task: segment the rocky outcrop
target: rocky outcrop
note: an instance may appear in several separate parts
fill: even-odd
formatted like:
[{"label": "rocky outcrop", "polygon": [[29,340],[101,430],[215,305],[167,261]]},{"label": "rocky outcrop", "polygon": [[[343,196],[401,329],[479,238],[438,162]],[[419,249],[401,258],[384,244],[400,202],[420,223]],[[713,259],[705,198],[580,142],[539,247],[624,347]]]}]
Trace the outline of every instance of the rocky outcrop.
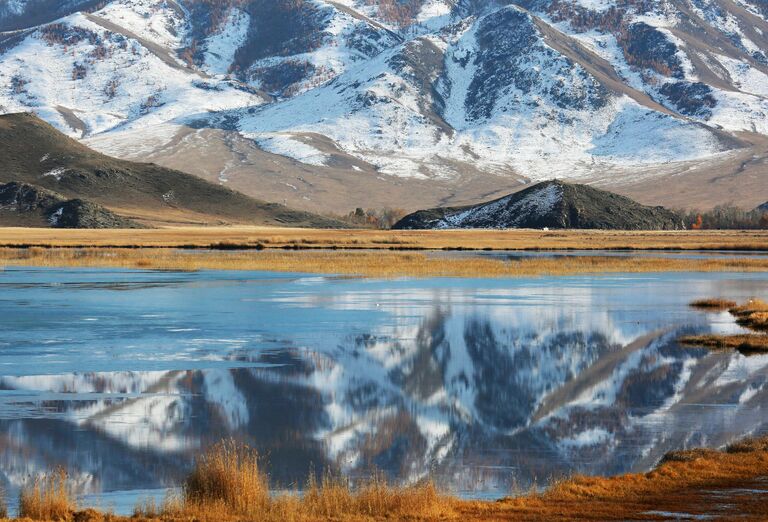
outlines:
[{"label": "rocky outcrop", "polygon": [[135,222],[117,215],[98,204],[80,199],[67,199],[60,194],[37,186],[23,183],[12,182],[0,186],[0,224],[20,226],[49,226],[57,228],[92,228],[96,229],[117,228],[142,228]]},{"label": "rocky outcrop", "polygon": [[554,180],[539,183],[529,188],[493,201],[472,206],[452,208],[438,208],[420,211],[407,216],[395,225],[395,229],[505,228],[562,228],[636,230],[671,230],[684,228],[682,217],[662,207],[651,207],[642,205],[626,197],[585,185],[571,184]]}]

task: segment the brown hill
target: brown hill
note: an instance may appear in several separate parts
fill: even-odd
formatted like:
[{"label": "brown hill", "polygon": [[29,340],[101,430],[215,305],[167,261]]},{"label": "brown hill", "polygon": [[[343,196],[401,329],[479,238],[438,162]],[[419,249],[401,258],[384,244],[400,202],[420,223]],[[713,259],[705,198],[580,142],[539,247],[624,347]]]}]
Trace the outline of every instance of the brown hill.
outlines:
[{"label": "brown hill", "polygon": [[118,215],[150,225],[177,224],[245,224],[326,228],[343,226],[340,222],[307,212],[293,210],[282,205],[262,201],[188,174],[149,163],[138,163],[116,159],[96,152],[66,136],[33,115],[24,113],[0,116],[0,183],[18,182],[38,186],[55,192],[67,199],[84,199],[104,207]]}]

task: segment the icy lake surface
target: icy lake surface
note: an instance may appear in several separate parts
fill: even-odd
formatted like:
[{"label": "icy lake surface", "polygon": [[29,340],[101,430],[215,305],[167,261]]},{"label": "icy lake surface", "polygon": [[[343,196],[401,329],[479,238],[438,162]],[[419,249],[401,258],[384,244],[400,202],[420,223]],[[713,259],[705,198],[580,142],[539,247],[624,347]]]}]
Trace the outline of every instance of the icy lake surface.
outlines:
[{"label": "icy lake surface", "polygon": [[768,274],[646,274],[518,279],[363,280],[258,272],[162,272],[121,270],[11,268],[0,273],[0,482],[11,498],[27,477],[61,464],[69,470],[85,503],[129,513],[136,501],[178,485],[197,453],[212,442],[230,436],[249,442],[268,457],[275,489],[303,483],[311,469],[332,469],[356,478],[380,469],[394,480],[415,480],[428,475],[458,495],[496,497],[568,473],[611,474],[652,468],[667,450],[699,445],[720,446],[744,435],[768,432],[768,356],[749,357],[680,347],[674,339],[686,333],[741,331],[727,313],[702,313],[686,307],[691,299],[716,296],[738,299],[768,295]]}]

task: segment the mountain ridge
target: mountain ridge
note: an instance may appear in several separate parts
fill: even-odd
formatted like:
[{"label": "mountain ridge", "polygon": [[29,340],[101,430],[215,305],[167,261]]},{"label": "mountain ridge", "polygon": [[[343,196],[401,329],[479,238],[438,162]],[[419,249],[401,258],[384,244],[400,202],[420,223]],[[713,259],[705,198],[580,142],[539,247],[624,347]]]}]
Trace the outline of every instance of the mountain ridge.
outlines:
[{"label": "mountain ridge", "polygon": [[[83,11],[84,2],[68,2],[47,21],[0,37],[0,75],[8,84],[0,93],[0,112],[31,109],[58,128],[100,150],[127,159],[155,161],[255,195],[267,185],[272,198],[316,210],[336,210],[341,202],[367,206],[386,205],[405,197],[409,208],[441,202],[462,203],[458,192],[476,200],[494,183],[507,190],[554,176],[609,188],[647,202],[708,206],[733,200],[753,206],[766,199],[756,191],[768,170],[768,23],[761,2],[714,0],[627,3],[604,0],[524,0],[517,2],[422,0],[370,2],[366,0],[236,0],[218,3],[207,0],[106,0]],[[658,180],[673,176],[686,186],[702,185],[697,202],[658,192]],[[18,19],[27,9],[29,23],[46,0],[15,0]],[[191,146],[217,148],[216,156],[202,164],[190,152]],[[397,193],[388,197],[382,185]]]}]

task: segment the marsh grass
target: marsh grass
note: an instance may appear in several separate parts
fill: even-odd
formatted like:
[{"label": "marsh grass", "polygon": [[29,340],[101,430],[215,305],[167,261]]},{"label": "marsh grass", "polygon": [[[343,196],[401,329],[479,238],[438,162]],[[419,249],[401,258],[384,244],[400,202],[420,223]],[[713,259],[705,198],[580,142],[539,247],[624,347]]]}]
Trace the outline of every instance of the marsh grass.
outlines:
[{"label": "marsh grass", "polygon": [[455,257],[418,252],[356,251],[206,251],[165,249],[48,248],[33,247],[22,249],[0,249],[0,266],[24,265],[35,266],[109,267],[172,270],[218,269],[223,270],[262,270],[286,272],[331,274],[388,278],[405,277],[519,277],[633,272],[736,271],[741,272],[768,271],[768,257],[741,258],[685,259],[664,257],[582,256],[550,258],[522,258],[510,260],[477,256]]},{"label": "marsh grass", "polygon": [[450,499],[440,494],[431,481],[409,486],[391,486],[382,477],[375,477],[357,487],[352,487],[348,480],[327,475],[320,480],[311,477],[303,494],[270,495],[269,478],[263,469],[258,453],[248,446],[233,440],[226,440],[217,444],[199,457],[192,471],[185,481],[180,495],[171,495],[160,507],[151,501],[136,507],[134,516],[150,519],[158,517],[165,520],[190,519],[207,521],[236,520],[250,520],[269,521],[342,519],[353,520],[387,517],[443,517],[451,514]]},{"label": "marsh grass", "polygon": [[730,308],[730,313],[735,316],[738,324],[751,329],[759,331],[768,330],[768,303],[760,299],[753,298],[742,305]]},{"label": "marsh grass", "polygon": [[76,503],[70,487],[66,471],[62,468],[58,468],[44,475],[37,476],[22,487],[19,496],[19,516],[23,518],[30,518],[34,520],[70,520],[77,509]]},{"label": "marsh grass", "polygon": [[768,303],[760,299],[753,298],[741,305],[725,300],[715,298],[695,301],[690,305],[702,309],[728,309],[729,313],[735,317],[737,323],[757,333],[737,334],[726,335],[722,334],[715,334],[688,336],[681,337],[678,341],[681,345],[703,347],[716,350],[736,350],[745,355],[768,353],[768,334],[762,333],[768,329]]},{"label": "marsh grass", "polygon": [[180,507],[182,511],[198,514],[223,513],[246,517],[255,517],[267,511],[270,501],[268,476],[260,469],[258,452],[234,440],[227,440],[219,443],[199,457],[193,470],[184,483]]}]

